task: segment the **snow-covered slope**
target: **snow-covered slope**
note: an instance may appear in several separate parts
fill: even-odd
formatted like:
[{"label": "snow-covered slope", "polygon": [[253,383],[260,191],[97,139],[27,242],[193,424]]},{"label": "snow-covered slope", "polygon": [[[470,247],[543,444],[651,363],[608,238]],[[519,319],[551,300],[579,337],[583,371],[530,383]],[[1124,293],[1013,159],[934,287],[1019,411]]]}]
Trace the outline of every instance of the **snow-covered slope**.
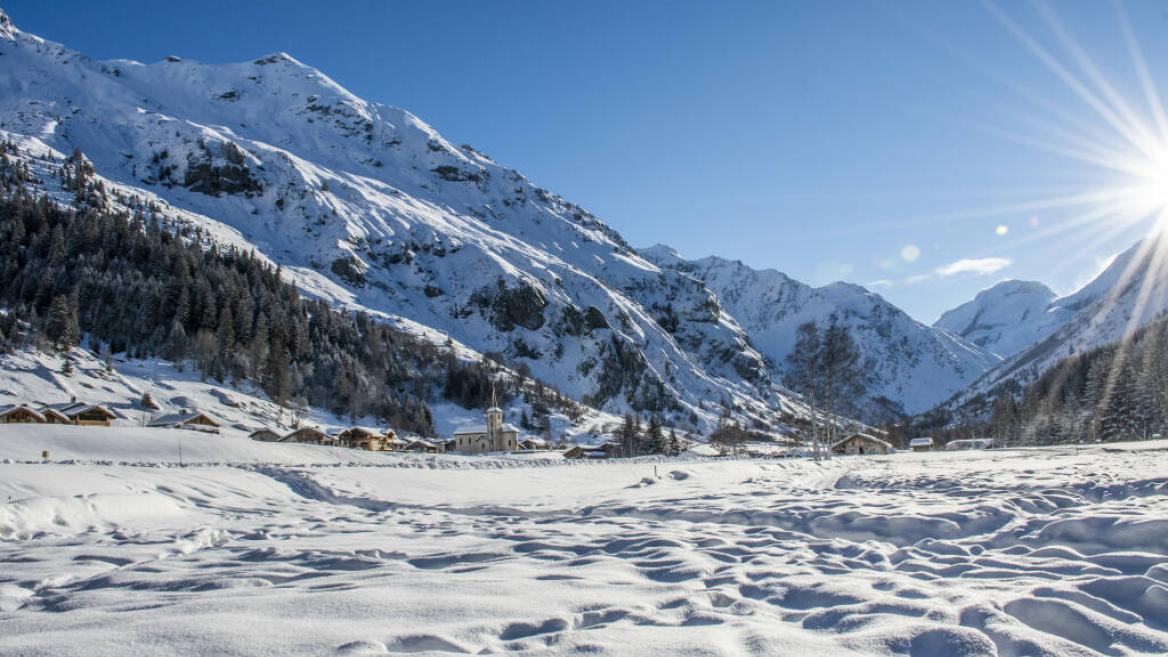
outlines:
[{"label": "snow-covered slope", "polygon": [[[1053,327],[1035,342],[993,368],[966,390],[944,405],[951,412],[972,399],[979,399],[1005,382],[1027,383],[1064,358],[1115,342],[1168,312],[1168,237],[1157,233],[1142,240],[1117,257],[1097,278],[1074,294],[1052,301],[1041,313]],[[1032,330],[1023,324],[1022,330]]]},{"label": "snow-covered slope", "polygon": [[[69,355],[72,373],[63,373],[63,356],[26,348],[0,355],[0,406],[67,402],[72,399],[105,405],[120,416],[114,423],[122,427],[141,427],[154,417],[193,408],[207,412],[220,422],[222,437],[244,440],[250,432],[265,427],[282,433],[291,430],[298,420],[290,410],[273,402],[264,392],[244,381],[233,385],[206,380],[190,369],[177,369],[167,361],[114,358],[104,361],[86,348],[74,348]],[[586,408],[579,417],[573,419],[558,411],[550,415],[552,432],[557,441],[593,443],[612,437],[605,433],[620,424],[620,417]],[[436,432],[444,438],[460,427],[482,423],[482,412],[445,402],[431,404]],[[355,425],[378,426],[378,419],[370,417],[354,420],[339,417],[323,409],[309,407],[299,422],[333,432]],[[504,405],[505,421],[519,423],[522,416],[532,412],[531,404],[519,396]],[[353,450],[339,449],[320,454],[327,461],[353,462],[364,459]],[[158,408],[144,408],[142,400],[147,393]],[[205,456],[211,460],[224,453],[213,448]],[[248,452],[262,461],[263,450]],[[120,457],[132,461],[134,455],[127,453]],[[86,447],[81,441],[79,449],[101,448],[97,446]],[[299,446],[312,452],[315,446]],[[30,459],[40,452],[29,452]]]},{"label": "snow-covered slope", "polygon": [[100,175],[118,187],[156,198],[237,245],[247,245],[278,264],[305,292],[446,335],[481,353],[497,352],[573,397],[608,409],[663,409],[702,426],[716,417],[721,400],[770,424],[780,411],[797,411],[774,385],[763,356],[749,345],[745,334],[702,282],[644,260],[601,220],[467,146],[455,146],[409,112],[359,99],[320,72],[282,53],[239,64],[211,65],[171,58],[151,65],[121,60],[101,62],[15,29],[5,16],[0,27],[0,129],[31,145],[44,145],[59,155],[80,148]]},{"label": "snow-covered slope", "polygon": [[796,328],[811,320],[824,327],[834,314],[838,322],[847,327],[857,344],[870,377],[865,398],[872,413],[887,409],[882,397],[910,414],[928,409],[966,386],[999,360],[995,356],[948,333],[919,323],[878,295],[854,284],[836,283],[815,289],[774,270],[755,270],[742,263],[711,256],[689,262],[667,247],[658,246],[642,250],[642,254],[662,267],[689,274],[716,293],[720,302],[740,323],[755,346],[781,369],[795,342]]},{"label": "snow-covered slope", "polygon": [[1039,342],[1067,321],[1074,313],[1064,306],[1054,304],[1057,295],[1044,284],[1032,281],[1006,280],[980,292],[974,299],[943,314],[933,326],[963,338],[1003,358],[1007,358]]}]

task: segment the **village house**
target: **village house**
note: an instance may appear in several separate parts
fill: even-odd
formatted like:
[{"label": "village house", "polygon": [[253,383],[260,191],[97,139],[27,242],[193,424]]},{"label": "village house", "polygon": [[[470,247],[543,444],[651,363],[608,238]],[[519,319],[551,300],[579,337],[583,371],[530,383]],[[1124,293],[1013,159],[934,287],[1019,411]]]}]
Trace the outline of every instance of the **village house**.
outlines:
[{"label": "village house", "polygon": [[214,434],[218,434],[220,430],[220,424],[209,415],[200,411],[189,411],[185,410],[181,412],[160,416],[150,421],[147,426],[151,427],[185,429]]},{"label": "village house", "polygon": [[10,424],[25,423],[32,423],[41,424],[47,421],[43,414],[25,405],[0,407],[0,423]]},{"label": "village house", "polygon": [[410,441],[399,438],[394,430],[388,429],[384,441],[384,449],[388,451],[403,451],[410,443]]},{"label": "village house", "polygon": [[566,459],[576,459],[583,458],[584,452],[584,448],[579,445],[574,445],[569,447],[562,452],[562,457]]},{"label": "village house", "polygon": [[460,428],[454,432],[452,439],[454,443],[454,451],[466,453],[476,453],[514,451],[519,448],[519,429],[509,424],[504,424],[502,410],[495,405],[486,410],[486,424],[482,425]]},{"label": "village house", "polygon": [[835,454],[848,455],[888,454],[893,451],[892,445],[886,441],[864,433],[856,433],[842,439],[831,446],[831,452]]},{"label": "village house", "polygon": [[416,438],[408,443],[404,451],[428,453],[437,453],[443,450],[440,444],[421,438]]},{"label": "village house", "polygon": [[919,437],[918,438],[914,438],[909,441],[909,448],[914,452],[925,452],[932,451],[934,447],[934,442],[932,437]]},{"label": "village house", "polygon": [[279,442],[325,445],[336,445],[337,439],[314,427],[305,426],[288,433]]},{"label": "village house", "polygon": [[336,437],[339,446],[370,451],[381,451],[386,450],[387,436],[378,429],[363,427],[351,427],[338,433]]},{"label": "village house", "polygon": [[549,449],[549,445],[548,440],[532,436],[526,436],[519,443],[519,447],[524,450],[545,450]]},{"label": "village house", "polygon": [[248,435],[250,439],[265,442],[281,442],[283,436],[275,431],[265,427],[257,430]]}]

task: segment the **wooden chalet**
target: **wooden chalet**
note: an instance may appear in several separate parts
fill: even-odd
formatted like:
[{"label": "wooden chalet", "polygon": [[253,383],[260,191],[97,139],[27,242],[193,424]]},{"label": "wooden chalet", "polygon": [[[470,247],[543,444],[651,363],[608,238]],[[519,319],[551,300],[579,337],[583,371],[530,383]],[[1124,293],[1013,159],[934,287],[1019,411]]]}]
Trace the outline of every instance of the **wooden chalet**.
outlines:
[{"label": "wooden chalet", "polygon": [[220,430],[220,424],[209,415],[200,411],[185,411],[178,413],[160,416],[148,422],[148,427],[154,427],[184,429],[199,431],[206,433],[218,434]]},{"label": "wooden chalet", "polygon": [[342,431],[336,435],[338,446],[373,451],[387,451],[387,438],[386,434],[377,429],[362,427],[352,427]]},{"label": "wooden chalet", "polygon": [[830,447],[833,454],[850,455],[860,455],[883,454],[891,453],[894,449],[890,443],[886,441],[868,434],[860,433],[854,433],[838,441]]},{"label": "wooden chalet", "polygon": [[441,451],[441,448],[439,444],[422,438],[418,438],[409,442],[404,451],[431,453],[437,453]]},{"label": "wooden chalet", "polygon": [[66,403],[46,405],[41,410],[42,415],[50,409],[69,419],[69,423],[82,426],[110,426],[112,421],[119,417],[112,411],[101,404],[90,404],[83,402],[74,401]]},{"label": "wooden chalet", "polygon": [[545,439],[532,436],[528,436],[519,441],[519,448],[525,450],[545,450],[549,449],[549,442]]},{"label": "wooden chalet", "polygon": [[250,439],[263,442],[281,442],[283,436],[275,431],[265,427],[252,432],[249,436]]},{"label": "wooden chalet", "polygon": [[302,427],[285,435],[280,442],[291,443],[298,443],[324,445],[336,445],[337,439],[314,427]]},{"label": "wooden chalet", "polygon": [[29,423],[42,424],[48,422],[44,414],[25,405],[17,405],[15,406],[8,406],[0,409],[0,423],[10,424]]},{"label": "wooden chalet", "polygon": [[45,418],[45,422],[49,424],[73,424],[72,420],[64,414],[52,408],[46,407],[39,410]]}]

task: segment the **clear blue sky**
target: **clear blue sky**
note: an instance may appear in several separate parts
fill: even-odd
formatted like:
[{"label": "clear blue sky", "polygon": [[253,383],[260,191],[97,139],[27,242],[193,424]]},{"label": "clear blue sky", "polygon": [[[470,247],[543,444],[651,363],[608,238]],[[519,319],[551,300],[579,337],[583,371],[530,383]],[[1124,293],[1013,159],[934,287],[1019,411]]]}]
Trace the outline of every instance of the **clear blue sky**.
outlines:
[{"label": "clear blue sky", "polygon": [[[1039,279],[1065,294],[1148,229],[1150,221],[1128,226],[1106,219],[1089,221],[1073,232],[1066,227],[1094,206],[1065,209],[1026,206],[992,214],[984,211],[1085,190],[1101,182],[1101,169],[1043,148],[1093,134],[1120,147],[1120,137],[982,3],[953,1],[649,2],[376,2],[206,1],[193,5],[160,1],[107,3],[33,0],[0,0],[19,27],[95,56],[155,61],[169,54],[212,62],[239,61],[282,50],[323,71],[362,97],[410,109],[457,143],[467,142],[597,213],[638,246],[665,241],[689,257],[716,254],[779,270],[817,285],[840,279],[866,284],[925,322],[1002,278]],[[1115,8],[1109,1],[1057,2],[1057,18],[1116,89],[1142,113],[1147,109]],[[1168,4],[1128,2],[1124,6],[1159,90],[1168,94]],[[1082,80],[1088,78],[1039,4],[1008,2],[1005,12]]]}]

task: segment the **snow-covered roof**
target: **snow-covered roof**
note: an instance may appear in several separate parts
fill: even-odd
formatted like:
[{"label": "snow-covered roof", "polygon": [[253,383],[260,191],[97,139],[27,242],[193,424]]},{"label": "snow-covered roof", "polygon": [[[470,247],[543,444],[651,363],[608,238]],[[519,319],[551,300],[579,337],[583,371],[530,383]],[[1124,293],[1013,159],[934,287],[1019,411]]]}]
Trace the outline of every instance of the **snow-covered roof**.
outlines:
[{"label": "snow-covered roof", "polygon": [[200,411],[188,411],[186,412],[174,413],[165,415],[152,419],[147,425],[151,427],[159,427],[181,425],[201,417],[206,419],[213,426],[220,426],[210,415]]},{"label": "snow-covered roof", "polygon": [[831,446],[833,449],[841,445],[854,438],[861,438],[861,439],[879,444],[887,448],[891,449],[892,445],[886,441],[868,434],[860,433],[854,433],[838,441]]},{"label": "snow-covered roof", "polygon": [[347,432],[373,434],[371,435],[383,436],[386,432],[380,428],[364,426],[353,426],[337,431],[337,434],[343,434]]},{"label": "snow-covered roof", "polygon": [[[453,432],[453,435],[480,434],[488,433],[486,425],[470,425],[468,426],[460,427]],[[502,424],[502,430],[504,431],[519,432],[518,428],[508,423]]]},{"label": "snow-covered roof", "polygon": [[116,413],[100,404],[91,404],[84,402],[73,401],[59,403],[42,405],[43,409],[48,409],[56,411],[66,416],[71,417],[93,410],[98,411],[110,418],[115,418],[119,416]]},{"label": "snow-covered roof", "polygon": [[949,441],[945,446],[947,450],[955,451],[965,449],[988,449],[997,446],[998,442],[997,438],[987,438],[959,439]]},{"label": "snow-covered roof", "polygon": [[910,440],[909,445],[911,447],[933,446],[933,439],[930,437],[921,437],[919,438],[914,438]]},{"label": "snow-covered roof", "polygon": [[44,415],[36,410],[26,405],[20,404],[22,405],[6,405],[0,408],[0,416],[6,416],[18,410],[24,410],[43,421],[45,420]]}]

